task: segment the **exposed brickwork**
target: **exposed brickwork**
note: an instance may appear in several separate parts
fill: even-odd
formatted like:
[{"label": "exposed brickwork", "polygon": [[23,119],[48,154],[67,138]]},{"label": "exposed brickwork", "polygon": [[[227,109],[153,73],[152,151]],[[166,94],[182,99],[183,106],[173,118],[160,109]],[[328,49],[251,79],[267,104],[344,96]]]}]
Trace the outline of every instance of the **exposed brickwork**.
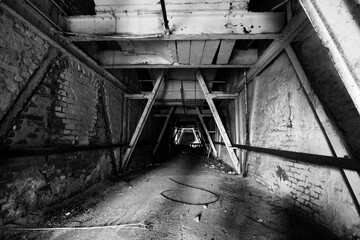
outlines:
[{"label": "exposed brickwork", "polygon": [[4,116],[16,98],[28,82],[31,76],[38,67],[46,54],[49,47],[49,44],[44,40],[33,32],[18,20],[1,11],[0,12],[0,119]]},{"label": "exposed brickwork", "polygon": [[[331,155],[329,148],[301,89],[296,75],[286,55],[282,54],[255,81],[260,81],[256,90],[254,106],[251,112],[250,144],[255,146],[325,155]],[[253,177],[261,184],[265,186],[271,191],[289,199],[289,207],[306,215],[334,231],[339,235],[345,235],[351,229],[360,223],[350,195],[339,171],[336,169],[305,164],[294,163],[281,158],[252,152],[249,156],[249,175]]]},{"label": "exposed brickwork", "polygon": [[360,158],[360,125],[358,124],[360,121],[360,116],[336,70],[326,50],[323,46],[315,31],[312,29],[307,32],[302,33],[300,40],[293,44],[295,50],[299,58],[313,88],[324,105],[334,119],[345,138],[346,142],[351,148],[352,152],[356,158]]},{"label": "exposed brickwork", "polygon": [[[118,90],[111,84],[102,79],[92,71],[69,56],[60,53],[34,91],[26,105],[12,121],[12,125],[5,135],[0,137],[1,147],[7,149],[23,149],[57,147],[69,147],[93,145],[101,145],[111,143],[127,143],[132,135],[144,105],[136,101],[129,102],[124,100],[123,93]],[[118,149],[113,152],[109,150],[101,150],[42,156],[0,159],[0,225],[22,216],[28,212],[44,206],[58,202],[88,187],[95,182],[103,180],[115,172],[120,165],[122,155]],[[0,12],[0,118],[4,115],[29,80],[47,52],[49,45],[17,20]],[[139,142],[148,142],[136,149],[132,162],[133,166],[142,166],[152,160],[152,142],[158,136],[152,125],[156,123],[151,117]]]}]

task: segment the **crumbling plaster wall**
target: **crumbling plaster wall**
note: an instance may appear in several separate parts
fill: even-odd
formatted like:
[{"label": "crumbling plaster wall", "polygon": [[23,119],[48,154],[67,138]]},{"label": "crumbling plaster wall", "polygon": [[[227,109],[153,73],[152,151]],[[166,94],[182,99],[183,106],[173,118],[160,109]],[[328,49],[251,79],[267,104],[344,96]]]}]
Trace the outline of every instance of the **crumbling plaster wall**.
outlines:
[{"label": "crumbling plaster wall", "polygon": [[[254,80],[249,87],[251,94],[249,98],[250,145],[260,147],[308,153],[331,156],[331,152],[324,136],[316,120],[303,91],[300,87],[299,80],[286,54],[283,53]],[[288,199],[289,209],[296,213],[314,220],[340,236],[358,234],[359,217],[346,185],[338,169],[307,164],[291,162],[282,158],[250,151],[248,161],[249,175],[273,192]],[[242,102],[240,106],[242,111],[241,116],[242,144],[244,140],[244,106]],[[223,154],[223,149],[221,158],[227,160],[227,154]],[[243,100],[243,91],[239,96]],[[234,126],[229,130],[234,132]]]},{"label": "crumbling plaster wall", "polygon": [[[17,116],[12,120],[11,124],[4,135],[0,136],[0,142],[2,150],[58,147],[71,148],[79,146],[105,145],[111,143],[128,143],[138,117],[134,117],[131,112],[140,112],[143,104],[133,103],[131,109],[126,107],[128,103],[120,90],[72,57],[60,52],[53,61],[45,75]],[[115,150],[104,149],[38,156],[4,158],[0,157],[0,225],[20,217],[32,211],[60,201],[85,189],[97,182],[104,180],[119,169],[122,156],[119,149]],[[0,10],[0,120],[4,118],[15,101],[41,64],[51,47],[49,43],[25,24],[8,13]],[[143,155],[150,155],[148,149],[138,148],[136,152],[142,152],[134,157],[133,161],[143,163]],[[144,132],[151,131],[149,123]]]}]

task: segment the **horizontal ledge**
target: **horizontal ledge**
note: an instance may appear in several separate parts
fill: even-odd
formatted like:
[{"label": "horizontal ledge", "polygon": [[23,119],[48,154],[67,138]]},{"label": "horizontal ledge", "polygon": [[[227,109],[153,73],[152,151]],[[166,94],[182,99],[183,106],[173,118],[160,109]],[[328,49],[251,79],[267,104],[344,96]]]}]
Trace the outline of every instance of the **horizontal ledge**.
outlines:
[{"label": "horizontal ledge", "polygon": [[96,41],[127,41],[131,40],[142,41],[163,41],[186,40],[275,40],[279,38],[280,34],[276,33],[266,33],[260,34],[258,33],[254,34],[250,33],[242,34],[173,34],[167,35],[164,33],[144,34],[124,35],[112,35],[90,34],[70,32],[58,32],[67,38],[71,42]]},{"label": "horizontal ledge", "polygon": [[[292,160],[298,161],[304,163],[326,166],[359,171],[360,169],[360,163],[357,159],[343,158],[328,156],[313,154],[297,152],[282,150],[257,147],[245,145],[234,144],[231,146],[237,148],[251,151],[261,153],[268,154]],[[224,143],[218,142],[213,143],[216,144],[224,145]]]},{"label": "horizontal ledge", "polygon": [[225,65],[227,64],[221,65],[194,65],[175,64],[173,65],[159,65],[144,64],[140,65],[103,65],[102,67],[105,69],[144,69],[142,68],[149,69],[168,69],[183,68],[187,69],[206,68],[250,68],[254,65]]}]

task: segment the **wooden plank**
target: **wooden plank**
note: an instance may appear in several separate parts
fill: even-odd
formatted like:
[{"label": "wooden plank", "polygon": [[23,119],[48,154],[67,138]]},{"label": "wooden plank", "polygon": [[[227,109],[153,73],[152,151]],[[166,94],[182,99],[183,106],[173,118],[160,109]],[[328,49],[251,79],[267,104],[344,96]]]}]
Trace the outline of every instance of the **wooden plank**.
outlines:
[{"label": "wooden plank", "polygon": [[233,94],[223,93],[211,93],[213,94],[208,94],[208,96],[214,99],[237,99],[238,97],[238,93]]},{"label": "wooden plank", "polygon": [[4,116],[0,123],[0,136],[4,136],[11,126],[12,121],[22,110],[25,105],[31,98],[36,88],[41,82],[51,66],[53,62],[58,55],[60,50],[51,47],[39,67],[31,77],[28,83],[23,90],[16,99],[12,106]]},{"label": "wooden plank", "polygon": [[212,64],[213,60],[219,45],[220,41],[218,40],[207,40],[205,43],[204,49],[201,61],[201,64]]},{"label": "wooden plank", "polygon": [[345,5],[343,1],[331,0],[325,1],[299,0],[309,18],[323,45],[328,51],[329,55],[353,102],[360,114],[360,60],[359,56],[360,48],[359,40],[360,38],[359,19],[357,15],[360,12],[353,10],[359,7],[355,1],[347,1]]},{"label": "wooden plank", "polygon": [[251,65],[255,64],[258,59],[258,49],[252,49],[244,50],[234,49],[228,64],[233,65],[238,65],[236,64],[243,65],[241,64]]},{"label": "wooden plank", "polygon": [[[179,12],[202,11],[211,10],[215,9],[220,10],[228,10],[230,3],[233,9],[242,10],[247,10],[248,4],[248,0],[230,0],[216,1],[212,0],[208,1],[200,0],[194,1],[190,1],[166,0],[166,9],[169,14],[173,12]],[[127,0],[119,1],[107,1],[109,0],[104,1],[95,1],[95,10],[97,13],[112,12],[125,12],[125,11],[130,13],[135,12],[140,14],[147,13],[154,13],[161,14],[161,9],[159,1],[155,2],[152,0],[131,1]]]},{"label": "wooden plank", "polygon": [[168,41],[168,45],[170,50],[172,59],[174,63],[178,63],[178,57],[176,45],[176,41],[174,40],[170,41]]},{"label": "wooden plank", "polygon": [[70,42],[95,41],[132,41],[130,40],[139,41],[155,41],[153,40],[162,41],[190,40],[221,40],[225,39],[236,40],[271,40],[278,39],[281,35],[278,33],[270,33],[252,34],[242,33],[234,34],[230,33],[218,34],[200,34],[196,33],[192,34],[170,34],[169,36],[162,33],[137,35],[131,34],[112,35],[92,34],[87,34],[64,32],[57,32],[60,34]]},{"label": "wooden plank", "polygon": [[225,144],[234,167],[235,171],[240,174],[240,164],[234,151],[230,140],[225,129],[212,98],[210,94],[204,79],[201,74],[200,71],[196,71],[196,76],[203,91],[207,102],[213,115],[218,128],[221,135]]},{"label": "wooden plank", "polygon": [[197,65],[201,63],[201,59],[202,57],[205,44],[205,41],[201,41],[196,40],[192,41],[191,42],[190,60],[190,64],[193,65]]},{"label": "wooden plank", "polygon": [[216,148],[213,142],[212,138],[208,129],[203,118],[203,115],[198,107],[197,106],[196,110],[201,123],[206,135],[209,142],[210,146],[212,150],[212,154],[215,159],[216,159],[218,155],[217,152]]},{"label": "wooden plank", "polygon": [[[350,156],[352,159],[351,153],[346,145],[346,143],[342,136],[342,134],[336,127],[332,122],[327,115],[323,106],[312,88],[308,79],[296,55],[291,46],[286,47],[286,52],[297,74],[301,87],[304,92],[306,97],[321,128],[328,143],[334,157],[341,156]],[[359,174],[355,171],[345,170],[339,169],[345,181],[349,183],[349,189],[359,212],[360,208],[359,203],[360,199],[360,186],[358,183],[360,182],[360,178]],[[348,161],[351,159],[346,159],[343,161]]]},{"label": "wooden plank", "polygon": [[181,64],[189,64],[190,58],[190,41],[177,41],[177,46],[178,62]]},{"label": "wooden plank", "polygon": [[[182,12],[170,14],[169,18],[171,29],[171,35],[183,34],[188,35],[195,34],[199,35],[224,34],[246,34],[279,33],[285,27],[285,13],[277,12],[278,13],[268,12],[258,13],[260,12],[233,11],[230,15],[228,10],[216,10],[206,12],[202,11]],[[153,35],[157,34],[164,35],[163,22],[162,15],[149,13],[140,15],[121,12],[123,13],[111,13],[83,16],[70,16],[66,18],[66,31],[79,34],[104,35],[109,35],[113,36],[119,35],[132,36]]]},{"label": "wooden plank", "polygon": [[160,147],[160,145],[162,141],[163,137],[168,125],[172,115],[174,113],[175,109],[175,108],[173,105],[170,109],[170,111],[168,115],[167,114],[167,119],[166,119],[160,134],[158,138],[157,142],[153,151],[153,156],[155,157],[159,147]]},{"label": "wooden plank", "polygon": [[128,64],[126,65],[103,65],[101,66],[105,69],[195,69],[199,68],[214,69],[222,68],[226,69],[226,68],[230,69],[235,68],[249,68],[255,65],[251,64],[220,65],[215,64],[209,65],[202,64],[200,65],[180,64],[130,64],[132,65]]},{"label": "wooden plank", "polygon": [[234,40],[222,40],[220,44],[219,52],[217,58],[216,63],[219,64],[227,64],[229,61],[234,45],[236,41]]},{"label": "wooden plank", "polygon": [[145,54],[129,53],[117,50],[107,50],[105,51],[101,51],[99,54],[99,63],[102,65],[108,66],[115,65],[143,65],[150,64],[157,65],[172,64],[172,63],[160,56],[152,54]]},{"label": "wooden plank", "polygon": [[[270,45],[259,58],[253,67],[250,68],[246,77],[248,82],[252,81],[254,78],[256,76],[263,70],[283,51],[299,33],[309,25],[309,22],[305,13],[301,12],[293,18],[287,26],[283,30],[279,39],[273,41]],[[246,80],[245,77],[233,87],[233,92],[239,92],[243,87]]]},{"label": "wooden plank", "polygon": [[157,79],[153,89],[144,109],[139,121],[134,132],[129,144],[129,148],[126,151],[123,158],[122,166],[122,170],[125,171],[128,165],[133,152],[136,146],[138,140],[145,125],[147,119],[149,115],[156,98],[159,88],[163,80],[165,75],[164,71],[162,71]]}]

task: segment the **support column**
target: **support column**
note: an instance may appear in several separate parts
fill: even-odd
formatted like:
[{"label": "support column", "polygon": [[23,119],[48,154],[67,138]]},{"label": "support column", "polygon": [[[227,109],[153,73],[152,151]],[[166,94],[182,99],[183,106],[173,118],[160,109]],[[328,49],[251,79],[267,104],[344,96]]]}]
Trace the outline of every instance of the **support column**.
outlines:
[{"label": "support column", "polygon": [[199,108],[197,106],[196,108],[198,115],[199,118],[204,130],[209,142],[210,146],[212,150],[212,154],[215,159],[217,158],[217,151],[215,146],[213,142],[210,134],[206,125],[205,126],[205,122]]},{"label": "support column", "polygon": [[141,116],[133,135],[130,141],[129,146],[125,153],[123,160],[122,170],[124,171],[127,167],[138,140],[145,125],[147,119],[154,103],[160,86],[165,76],[164,71],[162,71],[156,81],[154,87],[152,91],[148,96],[148,100]]},{"label": "support column", "polygon": [[171,117],[175,109],[175,108],[176,107],[172,106],[168,115],[162,129],[160,134],[159,136],[153,152],[153,157],[155,157],[162,140],[165,132],[169,123]]},{"label": "support column", "polygon": [[200,86],[205,96],[205,98],[209,106],[214,118],[220,133],[222,137],[228,152],[233,164],[235,171],[240,174],[240,165],[237,157],[236,156],[230,140],[227,134],[222,122],[215,105],[213,101],[213,98],[208,89],[204,79],[200,72],[201,71],[196,71],[196,76],[198,80]]}]

